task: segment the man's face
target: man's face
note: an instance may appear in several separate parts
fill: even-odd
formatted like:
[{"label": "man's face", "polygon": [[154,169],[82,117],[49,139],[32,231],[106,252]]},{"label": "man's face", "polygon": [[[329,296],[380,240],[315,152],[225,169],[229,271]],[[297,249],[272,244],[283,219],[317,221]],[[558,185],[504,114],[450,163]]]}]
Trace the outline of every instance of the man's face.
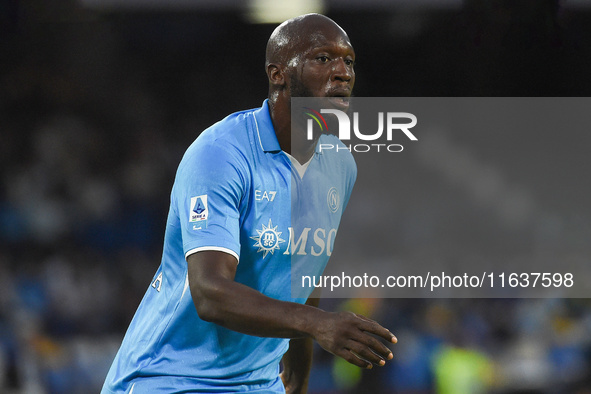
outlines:
[{"label": "man's face", "polygon": [[355,53],[346,35],[338,28],[331,26],[313,34],[294,49],[294,55],[288,63],[290,97],[334,97],[333,104],[345,110],[348,105],[346,99],[341,99],[351,95],[355,80],[354,64],[355,60]]}]

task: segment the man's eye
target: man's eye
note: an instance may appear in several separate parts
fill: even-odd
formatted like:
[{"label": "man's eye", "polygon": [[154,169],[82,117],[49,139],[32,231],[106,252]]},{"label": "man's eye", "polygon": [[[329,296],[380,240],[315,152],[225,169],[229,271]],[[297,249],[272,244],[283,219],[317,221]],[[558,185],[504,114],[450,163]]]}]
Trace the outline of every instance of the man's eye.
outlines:
[{"label": "man's eye", "polygon": [[350,59],[345,59],[345,64],[348,66],[353,66],[355,65],[355,61]]},{"label": "man's eye", "polygon": [[317,59],[318,60],[322,63],[327,63],[330,59],[326,56],[321,56],[317,57]]}]

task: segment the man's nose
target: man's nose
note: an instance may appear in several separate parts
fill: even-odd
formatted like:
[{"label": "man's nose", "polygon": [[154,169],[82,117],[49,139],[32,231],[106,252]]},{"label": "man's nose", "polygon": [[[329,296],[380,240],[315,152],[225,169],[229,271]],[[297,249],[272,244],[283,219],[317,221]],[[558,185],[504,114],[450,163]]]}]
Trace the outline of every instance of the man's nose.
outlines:
[{"label": "man's nose", "polygon": [[332,77],[333,80],[340,80],[345,82],[349,82],[353,77],[354,73],[352,66],[348,66],[343,58],[334,59],[334,63]]}]

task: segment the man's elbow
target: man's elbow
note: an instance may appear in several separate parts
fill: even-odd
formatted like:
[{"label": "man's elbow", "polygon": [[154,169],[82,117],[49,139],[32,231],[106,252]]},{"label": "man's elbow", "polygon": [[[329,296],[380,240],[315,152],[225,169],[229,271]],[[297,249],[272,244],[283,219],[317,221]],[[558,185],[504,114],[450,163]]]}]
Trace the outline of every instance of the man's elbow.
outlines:
[{"label": "man's elbow", "polygon": [[221,294],[215,289],[192,289],[193,301],[199,318],[204,321],[218,324],[223,323],[223,303],[219,301]]}]

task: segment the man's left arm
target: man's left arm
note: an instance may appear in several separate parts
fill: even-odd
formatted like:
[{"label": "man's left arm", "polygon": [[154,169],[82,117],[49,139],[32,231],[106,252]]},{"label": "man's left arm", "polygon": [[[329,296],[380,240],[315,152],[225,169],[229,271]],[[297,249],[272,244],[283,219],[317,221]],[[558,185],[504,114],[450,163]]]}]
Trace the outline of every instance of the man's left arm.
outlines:
[{"label": "man's left arm", "polygon": [[[283,370],[281,377],[286,390],[286,394],[307,393],[308,384],[313,355],[313,339],[308,337],[290,339],[289,348],[282,358]],[[318,307],[319,303],[319,299],[313,295],[307,300],[306,305]]]}]

